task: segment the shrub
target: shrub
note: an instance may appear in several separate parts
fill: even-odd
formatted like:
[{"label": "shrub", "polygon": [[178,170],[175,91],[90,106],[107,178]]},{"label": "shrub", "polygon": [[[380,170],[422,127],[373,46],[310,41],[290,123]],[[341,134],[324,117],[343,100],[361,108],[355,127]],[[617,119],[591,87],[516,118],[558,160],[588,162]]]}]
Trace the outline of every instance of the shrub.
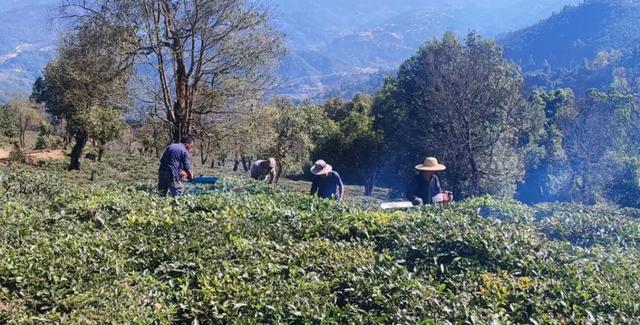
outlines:
[{"label": "shrub", "polygon": [[44,136],[38,136],[36,141],[35,148],[36,150],[45,149],[49,147],[49,142],[48,142],[46,137]]},{"label": "shrub", "polygon": [[394,323],[634,323],[640,310],[638,279],[640,275],[639,211],[565,205],[523,206],[516,202],[485,197],[462,202],[449,208],[424,207],[406,212],[365,211],[355,206],[284,191],[233,178],[221,180],[214,189],[202,189],[198,195],[169,200],[121,183],[78,188],[60,174],[22,171],[0,174],[0,189],[4,189],[0,207],[0,316],[3,322],[24,323],[48,322],[77,323]]}]

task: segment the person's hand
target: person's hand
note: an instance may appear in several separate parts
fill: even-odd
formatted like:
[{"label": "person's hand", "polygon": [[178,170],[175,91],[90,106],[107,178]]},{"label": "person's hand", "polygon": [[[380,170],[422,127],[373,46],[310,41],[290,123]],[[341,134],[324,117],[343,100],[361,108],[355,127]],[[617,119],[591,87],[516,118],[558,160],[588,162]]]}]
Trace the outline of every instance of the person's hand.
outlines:
[{"label": "person's hand", "polygon": [[423,200],[420,198],[415,198],[412,202],[413,205],[415,206],[419,206],[423,205]]},{"label": "person's hand", "polygon": [[182,180],[187,180],[188,175],[187,174],[184,170],[181,170],[179,173],[179,178]]}]

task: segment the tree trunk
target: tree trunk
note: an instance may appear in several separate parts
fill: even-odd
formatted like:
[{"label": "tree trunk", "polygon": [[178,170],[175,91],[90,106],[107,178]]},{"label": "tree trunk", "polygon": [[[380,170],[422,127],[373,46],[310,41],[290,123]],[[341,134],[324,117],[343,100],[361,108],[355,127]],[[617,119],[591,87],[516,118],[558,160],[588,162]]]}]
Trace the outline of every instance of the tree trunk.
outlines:
[{"label": "tree trunk", "polygon": [[25,135],[26,131],[24,130],[20,130],[19,138],[20,142],[20,146],[23,148],[25,148]]},{"label": "tree trunk", "polygon": [[68,134],[63,137],[63,148],[66,152],[66,150],[71,142],[71,135],[68,135]]},{"label": "tree trunk", "polygon": [[284,166],[280,163],[277,163],[276,168],[276,178],[274,182],[275,183],[277,184],[279,181],[283,171],[285,170]]},{"label": "tree trunk", "polygon": [[[182,35],[177,35],[177,30],[176,23],[170,15],[165,15],[166,21],[167,29],[172,40],[171,45],[171,49],[174,60],[174,70],[175,88],[176,96],[173,108],[175,119],[174,123],[173,138],[174,142],[179,142],[182,138],[190,133],[190,127],[191,113],[190,108],[194,93],[194,89],[190,86],[185,61],[185,56],[182,44]],[[167,5],[165,9],[169,9]],[[171,13],[171,10],[166,11]]]},{"label": "tree trunk", "polygon": [[245,156],[243,155],[241,160],[244,172],[248,172],[249,168],[249,163],[248,165],[247,160]]},{"label": "tree trunk", "polygon": [[208,159],[208,155],[205,154],[204,145],[203,146],[203,141],[200,141],[200,149],[201,163],[202,165],[206,164],[206,163]]},{"label": "tree trunk", "polygon": [[237,159],[235,159],[233,169],[234,172],[238,170],[240,163],[241,162]]},{"label": "tree trunk", "polygon": [[101,143],[98,147],[98,154],[97,161],[100,162],[102,161],[102,158],[104,154],[105,150],[104,146],[106,145]]},{"label": "tree trunk", "polygon": [[68,170],[80,170],[80,159],[84,148],[89,138],[83,134],[81,135],[76,135],[75,138],[76,142],[72,150],[71,155],[71,160],[69,165]]},{"label": "tree trunk", "polygon": [[479,187],[480,173],[477,164],[476,160],[475,160],[472,155],[469,159],[469,161],[471,169],[471,195],[474,196],[479,196],[480,194]]},{"label": "tree trunk", "polygon": [[464,122],[465,138],[465,149],[468,159],[469,164],[471,169],[471,187],[470,192],[471,196],[479,196],[479,188],[480,174],[474,154],[474,151],[472,145],[472,136],[471,127],[468,121],[465,118]]},{"label": "tree trunk", "polygon": [[364,193],[365,196],[372,196],[374,188],[375,174],[376,173],[372,173],[365,176]]}]

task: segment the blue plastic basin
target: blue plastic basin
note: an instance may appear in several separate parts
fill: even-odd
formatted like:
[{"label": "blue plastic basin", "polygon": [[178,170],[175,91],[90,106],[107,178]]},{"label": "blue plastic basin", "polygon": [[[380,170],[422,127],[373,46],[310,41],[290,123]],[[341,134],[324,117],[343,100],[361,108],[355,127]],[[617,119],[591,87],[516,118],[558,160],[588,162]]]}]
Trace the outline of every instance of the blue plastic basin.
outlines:
[{"label": "blue plastic basin", "polygon": [[218,179],[217,177],[209,176],[200,176],[195,178],[191,181],[194,183],[203,184],[214,184],[216,183]]}]

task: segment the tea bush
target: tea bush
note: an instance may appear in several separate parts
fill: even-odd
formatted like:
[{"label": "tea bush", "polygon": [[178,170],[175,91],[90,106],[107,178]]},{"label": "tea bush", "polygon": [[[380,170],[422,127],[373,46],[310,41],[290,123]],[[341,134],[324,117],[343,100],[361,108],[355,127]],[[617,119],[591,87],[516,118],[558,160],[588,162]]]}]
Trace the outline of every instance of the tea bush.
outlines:
[{"label": "tea bush", "polygon": [[146,185],[117,182],[91,186],[63,183],[64,177],[24,171],[0,174],[0,190],[3,194],[0,206],[0,321],[7,323],[220,323],[427,323],[635,323],[640,318],[640,252],[638,244],[640,221],[637,210],[560,205],[525,206],[516,202],[485,197],[462,202],[447,208],[428,207],[402,212],[377,211],[278,190],[259,183],[230,178],[222,180],[213,188],[204,186],[192,190],[196,195],[173,199],[160,198]]}]

